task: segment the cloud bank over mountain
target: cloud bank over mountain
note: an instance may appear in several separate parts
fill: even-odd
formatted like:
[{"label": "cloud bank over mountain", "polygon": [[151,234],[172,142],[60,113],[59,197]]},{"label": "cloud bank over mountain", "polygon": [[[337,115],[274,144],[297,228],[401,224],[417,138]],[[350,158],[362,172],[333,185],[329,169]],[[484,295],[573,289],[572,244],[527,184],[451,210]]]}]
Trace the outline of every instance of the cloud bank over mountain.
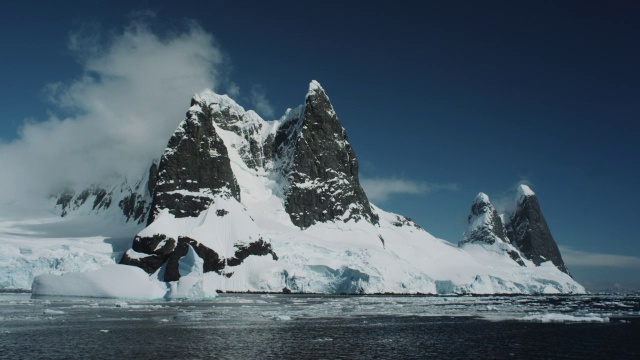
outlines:
[{"label": "cloud bank over mountain", "polygon": [[86,28],[70,36],[69,48],[77,57],[83,69],[82,74],[73,81],[49,84],[47,90],[52,107],[49,117],[41,121],[27,121],[20,130],[17,139],[0,145],[0,161],[3,165],[3,175],[0,179],[0,208],[19,203],[33,203],[64,187],[104,182],[116,177],[127,176],[134,177],[162,152],[168,138],[184,115],[184,105],[194,93],[206,88],[216,89],[220,85],[221,69],[225,62],[225,57],[212,36],[193,22],[180,31],[158,36],[143,19],[138,18],[119,31],[103,32],[97,29]]}]

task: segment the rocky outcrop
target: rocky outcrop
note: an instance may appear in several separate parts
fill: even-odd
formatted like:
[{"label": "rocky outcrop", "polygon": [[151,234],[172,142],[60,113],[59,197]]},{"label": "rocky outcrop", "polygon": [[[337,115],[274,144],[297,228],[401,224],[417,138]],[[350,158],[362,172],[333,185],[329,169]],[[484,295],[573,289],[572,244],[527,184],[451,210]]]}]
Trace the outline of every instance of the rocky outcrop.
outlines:
[{"label": "rocky outcrop", "polygon": [[124,254],[119,264],[138,266],[150,274],[155,273],[166,263],[162,280],[169,282],[179,280],[181,276],[180,271],[180,261],[188,252],[191,247],[203,262],[201,271],[204,273],[213,272],[230,277],[233,273],[224,271],[226,267],[232,267],[239,266],[248,256],[262,256],[271,255],[274,260],[278,260],[276,253],[272,250],[271,245],[262,239],[246,244],[236,244],[236,251],[233,257],[226,259],[213,250],[193,239],[185,236],[180,236],[177,241],[162,234],[149,237],[136,237],[132,248],[137,254],[146,256],[132,256],[130,252]]},{"label": "rocky outcrop", "polygon": [[359,181],[357,157],[325,91],[317,82],[312,81],[304,105],[293,110],[289,110],[283,119],[274,139],[274,147],[281,164],[280,172],[286,180],[285,197],[285,208],[293,223],[297,226],[304,229],[318,222],[360,220],[364,220],[374,224],[378,224],[378,217],[372,209]]},{"label": "rocky outcrop", "polygon": [[528,259],[532,261],[537,265],[550,260],[558,269],[568,274],[570,274],[563,260],[559,250],[557,244],[552,235],[540,208],[536,194],[526,185],[520,185],[518,189],[516,210],[511,217],[507,227],[508,235],[512,242],[522,253]]},{"label": "rocky outcrop", "polygon": [[479,193],[476,197],[471,208],[471,213],[468,217],[468,222],[469,226],[463,237],[459,242],[459,246],[469,243],[482,243],[492,245],[497,241],[506,243],[510,242],[506,234],[506,231],[501,219],[496,210],[490,202],[489,197],[483,193]]},{"label": "rocky outcrop", "polygon": [[214,196],[220,194],[240,200],[240,189],[230,165],[227,148],[216,132],[212,118],[212,111],[208,104],[198,97],[194,97],[186,118],[179,126],[170,139],[158,166],[151,208],[148,220],[148,225],[152,223],[157,216],[164,208],[177,218],[198,216],[202,211],[208,208]]}]

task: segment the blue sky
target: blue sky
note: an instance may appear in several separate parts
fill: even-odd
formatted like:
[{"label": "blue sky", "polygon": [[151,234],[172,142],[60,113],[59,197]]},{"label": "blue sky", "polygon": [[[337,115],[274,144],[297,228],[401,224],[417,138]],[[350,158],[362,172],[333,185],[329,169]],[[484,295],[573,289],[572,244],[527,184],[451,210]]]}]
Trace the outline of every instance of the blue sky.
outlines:
[{"label": "blue sky", "polygon": [[[434,235],[456,243],[464,229],[473,196],[481,190],[502,205],[519,182],[526,181],[536,191],[548,222],[576,278],[597,288],[620,284],[639,288],[640,248],[635,222],[639,217],[640,189],[637,185],[640,124],[640,5],[622,0],[618,1],[512,2],[449,1],[423,4],[363,5],[294,2],[287,4],[232,2],[69,1],[17,4],[3,8],[0,25],[0,79],[0,141],[10,144],[19,141],[25,119],[35,125],[54,116],[64,118],[84,109],[51,99],[52,84],[74,84],[84,76],[93,76],[87,58],[103,60],[99,55],[134,24],[142,22],[157,39],[176,38],[197,26],[199,35],[213,36],[215,67],[209,86],[220,92],[231,92],[242,106],[255,109],[266,118],[275,118],[302,101],[310,80],[317,79],[326,89],[358,155],[363,179],[388,185],[389,194],[377,194],[378,206],[411,217]],[[176,113],[184,113],[190,96],[203,84],[195,83],[177,103],[185,103]]]}]

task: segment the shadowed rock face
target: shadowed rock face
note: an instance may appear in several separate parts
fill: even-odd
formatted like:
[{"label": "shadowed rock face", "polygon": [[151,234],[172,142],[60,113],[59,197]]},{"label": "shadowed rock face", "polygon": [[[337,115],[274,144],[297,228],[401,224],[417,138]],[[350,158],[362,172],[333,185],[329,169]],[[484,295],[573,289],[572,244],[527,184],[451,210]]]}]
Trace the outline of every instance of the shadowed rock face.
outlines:
[{"label": "shadowed rock face", "polygon": [[529,194],[520,196],[517,208],[515,212],[511,217],[508,227],[508,235],[512,242],[526,257],[537,265],[550,260],[558,269],[568,274],[570,274],[562,258],[557,245],[549,229],[541,210],[536,196],[527,188]]},{"label": "shadowed rock face", "polygon": [[154,273],[166,263],[163,280],[168,282],[180,280],[180,260],[189,252],[189,247],[193,248],[195,252],[203,261],[203,273],[213,272],[230,277],[233,272],[224,272],[225,268],[239,266],[248,256],[262,256],[271,255],[274,260],[278,259],[270,244],[262,239],[252,242],[246,245],[235,245],[236,251],[233,257],[226,259],[213,250],[193,239],[188,237],[179,237],[177,241],[162,234],[158,234],[151,237],[136,237],[132,249],[138,253],[149,255],[145,257],[133,258],[125,253],[121,259],[120,264],[136,266],[141,268],[150,274]]},{"label": "shadowed rock face", "polygon": [[346,132],[342,126],[325,92],[316,82],[312,82],[304,107],[294,114],[282,124],[275,137],[274,146],[284,165],[281,170],[287,181],[285,208],[294,224],[304,229],[318,222],[341,220],[347,221],[353,219],[357,221],[363,219],[374,224],[378,224],[378,217],[372,210],[371,206],[359,182],[357,157],[349,142]]},{"label": "shadowed rock face", "polygon": [[151,224],[162,209],[166,209],[177,218],[198,216],[202,211],[208,208],[215,194],[224,194],[240,200],[240,189],[231,168],[227,150],[222,140],[218,135],[213,124],[211,111],[206,103],[197,101],[194,97],[186,118],[174,133],[170,140],[158,166],[151,208],[147,224]]}]

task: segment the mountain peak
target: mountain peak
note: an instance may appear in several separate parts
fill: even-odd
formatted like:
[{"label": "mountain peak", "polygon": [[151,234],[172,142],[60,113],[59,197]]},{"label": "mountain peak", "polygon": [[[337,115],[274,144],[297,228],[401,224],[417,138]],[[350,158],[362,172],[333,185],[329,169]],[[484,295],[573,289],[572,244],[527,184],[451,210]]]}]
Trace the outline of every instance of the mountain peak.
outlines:
[{"label": "mountain peak", "polygon": [[523,184],[519,184],[517,191],[517,195],[516,198],[518,202],[521,202],[525,197],[534,196],[535,196],[535,194],[528,185]]},{"label": "mountain peak", "polygon": [[539,265],[545,262],[550,261],[562,272],[570,274],[563,260],[555,240],[552,235],[543,215],[537,198],[535,194],[527,185],[522,184],[518,186],[517,199],[517,208],[514,214],[511,215],[508,228],[508,235],[512,242],[523,254],[528,259]]},{"label": "mountain peak", "polygon": [[246,112],[244,108],[236,103],[236,101],[231,98],[227,95],[221,95],[216,93],[210,89],[206,89],[193,95],[191,105],[202,104],[209,106],[213,104],[217,104],[221,108],[228,108],[237,114],[245,114]]},{"label": "mountain peak", "polygon": [[490,202],[488,196],[484,193],[480,192],[475,198],[471,208],[471,212],[468,218],[468,227],[459,243],[459,247],[469,243],[478,243],[492,245],[497,242],[502,243],[509,243],[502,221],[496,210]]},{"label": "mountain peak", "polygon": [[307,95],[307,97],[313,96],[322,93],[326,95],[326,93],[323,88],[318,81],[314,80],[312,80],[309,85],[309,89]]},{"label": "mountain peak", "polygon": [[488,195],[482,192],[481,192],[477,194],[475,198],[474,203],[490,203],[490,200]]}]

